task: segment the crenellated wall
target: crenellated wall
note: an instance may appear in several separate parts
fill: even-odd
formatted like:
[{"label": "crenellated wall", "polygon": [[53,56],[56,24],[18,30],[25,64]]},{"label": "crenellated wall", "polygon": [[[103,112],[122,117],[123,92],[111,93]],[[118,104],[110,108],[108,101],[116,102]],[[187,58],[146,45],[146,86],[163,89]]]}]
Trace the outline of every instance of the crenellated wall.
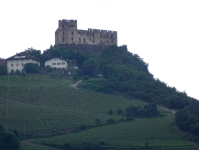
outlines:
[{"label": "crenellated wall", "polygon": [[80,45],[78,44],[100,45],[106,45],[106,46],[115,44],[116,46],[117,44],[117,31],[113,31],[103,30],[93,29],[83,30],[77,29],[77,20],[59,20],[59,23],[58,28],[55,33],[55,45],[62,44],[73,44]]}]

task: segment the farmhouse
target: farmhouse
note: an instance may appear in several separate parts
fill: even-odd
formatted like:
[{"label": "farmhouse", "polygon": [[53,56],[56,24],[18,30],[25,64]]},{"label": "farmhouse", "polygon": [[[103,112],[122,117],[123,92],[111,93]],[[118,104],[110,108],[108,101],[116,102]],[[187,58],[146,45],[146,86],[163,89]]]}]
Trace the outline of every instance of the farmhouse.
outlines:
[{"label": "farmhouse", "polygon": [[67,69],[68,65],[67,66],[67,61],[63,59],[57,58],[52,58],[52,59],[45,61],[45,67],[49,67],[47,66],[54,68],[62,68]]},{"label": "farmhouse", "polygon": [[14,72],[16,72],[16,70],[19,70],[21,72],[23,70],[23,66],[27,63],[31,63],[38,64],[40,67],[40,60],[37,58],[25,52],[20,52],[22,53],[17,53],[17,54],[6,59],[7,61],[7,67],[8,73],[11,73],[13,69]]}]

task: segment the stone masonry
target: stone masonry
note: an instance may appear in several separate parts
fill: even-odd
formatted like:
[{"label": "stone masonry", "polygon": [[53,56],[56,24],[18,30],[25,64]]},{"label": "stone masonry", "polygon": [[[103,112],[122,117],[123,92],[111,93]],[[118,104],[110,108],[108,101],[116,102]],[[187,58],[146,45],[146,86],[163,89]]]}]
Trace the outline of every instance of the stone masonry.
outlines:
[{"label": "stone masonry", "polygon": [[82,44],[87,45],[93,45],[106,46],[113,45],[113,44],[117,45],[117,31],[111,31],[94,29],[82,30],[77,29],[77,20],[59,20],[59,24],[58,28],[55,33],[55,45],[64,44],[74,44],[78,45]]}]

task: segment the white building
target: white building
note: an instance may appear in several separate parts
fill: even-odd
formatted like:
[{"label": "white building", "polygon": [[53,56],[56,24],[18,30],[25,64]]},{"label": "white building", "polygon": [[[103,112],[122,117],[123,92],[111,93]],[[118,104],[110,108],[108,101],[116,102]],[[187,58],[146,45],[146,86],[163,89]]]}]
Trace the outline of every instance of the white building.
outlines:
[{"label": "white building", "polygon": [[67,69],[68,65],[67,66],[67,61],[63,59],[57,58],[52,58],[52,59],[45,61],[45,67],[49,66],[53,68],[63,68]]},{"label": "white building", "polygon": [[11,73],[13,69],[14,73],[17,69],[18,70],[21,72],[24,67],[23,66],[27,63],[31,63],[38,64],[40,67],[40,60],[37,58],[25,52],[20,52],[22,53],[19,53],[13,56],[6,59],[7,61],[7,67],[8,73]]}]

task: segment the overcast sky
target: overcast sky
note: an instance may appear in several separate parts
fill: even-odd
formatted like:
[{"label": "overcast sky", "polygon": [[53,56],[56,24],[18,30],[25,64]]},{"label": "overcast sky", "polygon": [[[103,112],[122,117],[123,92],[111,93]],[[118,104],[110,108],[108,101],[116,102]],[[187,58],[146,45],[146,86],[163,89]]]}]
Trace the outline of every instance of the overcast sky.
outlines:
[{"label": "overcast sky", "polygon": [[30,47],[40,50],[44,50],[55,44],[54,40],[55,32],[58,26],[58,20],[63,19],[72,19],[77,20],[78,28],[86,30],[89,28],[113,30],[118,32],[118,45],[127,45],[130,52],[138,54],[145,62],[149,64],[149,70],[154,76],[172,87],[176,87],[180,91],[185,91],[190,96],[199,99],[199,94],[198,90],[199,82],[199,61],[198,57],[199,47],[199,0],[0,0],[0,17],[1,21],[0,26],[0,57],[7,58]]}]

